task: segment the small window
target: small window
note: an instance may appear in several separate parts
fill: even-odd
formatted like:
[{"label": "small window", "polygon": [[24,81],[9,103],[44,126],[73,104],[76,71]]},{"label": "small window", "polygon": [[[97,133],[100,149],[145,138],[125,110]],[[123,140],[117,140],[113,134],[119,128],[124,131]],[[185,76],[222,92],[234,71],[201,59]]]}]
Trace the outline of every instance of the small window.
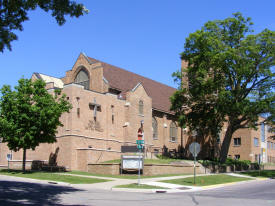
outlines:
[{"label": "small window", "polygon": [[80,118],[80,108],[77,108],[77,117]]},{"label": "small window", "polygon": [[142,115],[144,114],[143,111],[144,113],[143,108],[144,110],[144,105],[142,100],[140,100],[139,103],[139,114]]},{"label": "small window", "polygon": [[177,138],[177,127],[175,122],[171,122],[170,127],[170,141],[172,142],[176,142]]},{"label": "small window", "polygon": [[152,117],[152,121],[153,135],[153,139],[158,139],[158,128],[157,119],[156,121],[155,117]]},{"label": "small window", "polygon": [[240,155],[236,155],[235,154],[234,159],[239,160],[240,159]]},{"label": "small window", "polygon": [[234,146],[240,146],[241,144],[241,138],[239,136],[238,138],[234,138]]},{"label": "small window", "polygon": [[254,146],[257,147],[259,146],[259,139],[255,137],[254,138]]}]

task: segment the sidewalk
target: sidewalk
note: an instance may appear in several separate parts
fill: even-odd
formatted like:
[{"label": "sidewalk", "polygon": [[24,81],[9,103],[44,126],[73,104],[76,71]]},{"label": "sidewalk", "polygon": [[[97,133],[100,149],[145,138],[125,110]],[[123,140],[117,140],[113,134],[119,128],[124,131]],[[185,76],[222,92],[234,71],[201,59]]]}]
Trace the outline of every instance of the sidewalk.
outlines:
[{"label": "sidewalk", "polygon": [[[218,188],[223,187],[229,185],[246,183],[247,181],[236,182],[230,183],[221,184],[206,186],[189,186],[167,183],[161,182],[159,181],[168,180],[183,178],[193,177],[193,175],[172,176],[168,177],[144,178],[140,180],[140,184],[144,184],[154,186],[163,187],[169,189],[140,189],[120,188],[116,188],[116,186],[137,183],[139,179],[123,179],[108,177],[89,176],[85,175],[69,174],[63,174],[63,173],[59,175],[67,175],[83,177],[90,178],[94,178],[111,180],[111,181],[99,183],[89,184],[72,184],[61,182],[54,182],[55,184],[65,186],[70,186],[79,189],[89,190],[91,189],[110,190],[114,191],[137,192],[148,193],[164,192],[168,193],[181,192],[190,192],[199,191]],[[53,184],[53,182],[45,180],[39,180],[27,178],[17,177],[12,176],[0,175],[1,176],[8,179],[12,181],[18,181],[18,180],[26,182],[32,182],[46,184]],[[229,175],[241,177],[245,177],[253,179],[256,181],[261,180],[265,180],[265,178],[256,178],[244,175],[232,173],[226,173]],[[200,174],[196,176],[204,176],[215,175],[217,174]]]},{"label": "sidewalk", "polygon": [[[89,176],[84,175],[66,174],[67,175],[80,176],[90,178],[99,178],[112,180],[114,181],[100,183],[90,184],[75,184],[71,186],[81,189],[93,189],[110,190],[114,191],[137,192],[147,193],[164,192],[168,193],[181,192],[190,192],[199,191],[218,188],[223,187],[229,185],[238,184],[242,184],[248,181],[237,182],[221,184],[206,186],[190,186],[174,184],[161,182],[160,181],[176,179],[183,178],[193,177],[193,175],[172,176],[166,177],[143,178],[140,180],[140,184],[162,187],[169,189],[140,189],[120,188],[116,188],[116,186],[137,183],[139,179],[123,179],[107,177]],[[250,178],[256,180],[265,180],[262,178],[256,178],[244,175],[232,173],[228,173],[226,174],[238,177],[243,177]],[[215,175],[217,174],[199,174],[196,176],[204,176]]]}]

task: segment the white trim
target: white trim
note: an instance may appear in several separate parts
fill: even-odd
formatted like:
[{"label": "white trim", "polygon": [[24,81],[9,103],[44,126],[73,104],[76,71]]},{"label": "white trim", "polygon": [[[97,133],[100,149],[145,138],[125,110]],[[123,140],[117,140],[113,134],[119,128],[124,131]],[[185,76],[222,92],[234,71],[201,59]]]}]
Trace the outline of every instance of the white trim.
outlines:
[{"label": "white trim", "polygon": [[87,55],[83,52],[80,53],[83,55],[90,65],[93,63],[89,60],[89,59]]},{"label": "white trim", "polygon": [[140,81],[131,91],[133,92],[141,85],[142,85]]},{"label": "white trim", "polygon": [[103,76],[102,78],[105,83],[108,84],[109,84],[108,80]]},{"label": "white trim", "polygon": [[83,88],[85,87],[79,84],[74,83],[70,83],[70,84],[63,85],[65,86],[63,88],[74,86],[81,88],[85,89]]}]

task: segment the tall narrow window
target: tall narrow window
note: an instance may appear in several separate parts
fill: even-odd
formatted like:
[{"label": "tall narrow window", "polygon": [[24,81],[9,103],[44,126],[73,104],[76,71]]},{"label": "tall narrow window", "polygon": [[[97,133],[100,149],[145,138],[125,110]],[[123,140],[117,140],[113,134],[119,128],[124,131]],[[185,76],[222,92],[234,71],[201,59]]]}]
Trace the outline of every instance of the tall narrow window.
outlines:
[{"label": "tall narrow window", "polygon": [[153,139],[158,139],[158,128],[157,119],[156,121],[155,117],[152,117],[152,121],[153,135]]},{"label": "tall narrow window", "polygon": [[143,115],[144,105],[142,100],[140,100],[139,103],[139,114],[142,115]]},{"label": "tall narrow window", "polygon": [[177,138],[177,127],[175,122],[171,122],[170,127],[170,141],[172,142],[176,142]]},{"label": "tall narrow window", "polygon": [[114,124],[114,107],[115,106],[111,105],[111,109],[112,117],[111,115],[112,124]]},{"label": "tall narrow window", "polygon": [[77,117],[80,118],[80,109],[79,102],[80,98],[78,97],[76,97],[77,103]]},{"label": "tall narrow window", "polygon": [[85,87],[83,88],[85,89],[89,89],[89,86],[90,82],[89,77],[87,73],[84,69],[81,69],[78,73],[76,77],[74,82],[77,84],[79,84]]},{"label": "tall narrow window", "polygon": [[264,142],[265,142],[265,124],[263,123],[261,123],[261,141]]},{"label": "tall narrow window", "polygon": [[254,137],[254,146],[257,147],[259,146],[259,139],[256,137]]}]

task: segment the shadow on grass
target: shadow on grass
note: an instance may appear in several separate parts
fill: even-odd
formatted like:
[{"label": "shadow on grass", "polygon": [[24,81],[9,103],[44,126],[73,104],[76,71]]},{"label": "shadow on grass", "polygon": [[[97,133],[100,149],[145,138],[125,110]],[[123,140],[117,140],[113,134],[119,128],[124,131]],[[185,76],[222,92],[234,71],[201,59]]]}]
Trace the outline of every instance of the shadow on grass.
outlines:
[{"label": "shadow on grass", "polygon": [[[6,169],[0,169],[0,174],[3,173],[18,174],[23,174],[22,170],[8,169],[10,170]],[[42,171],[30,170],[26,170],[24,174],[28,174],[39,173],[39,172],[44,173],[63,173],[65,172],[52,171],[54,172],[48,171]]]},{"label": "shadow on grass", "polygon": [[25,204],[30,205],[55,205],[60,206],[65,204],[60,203],[59,195],[68,193],[77,192],[82,190],[71,188],[72,187],[56,186],[43,184],[23,182],[16,181],[0,180],[0,205],[10,206],[11,205],[21,205]]}]

